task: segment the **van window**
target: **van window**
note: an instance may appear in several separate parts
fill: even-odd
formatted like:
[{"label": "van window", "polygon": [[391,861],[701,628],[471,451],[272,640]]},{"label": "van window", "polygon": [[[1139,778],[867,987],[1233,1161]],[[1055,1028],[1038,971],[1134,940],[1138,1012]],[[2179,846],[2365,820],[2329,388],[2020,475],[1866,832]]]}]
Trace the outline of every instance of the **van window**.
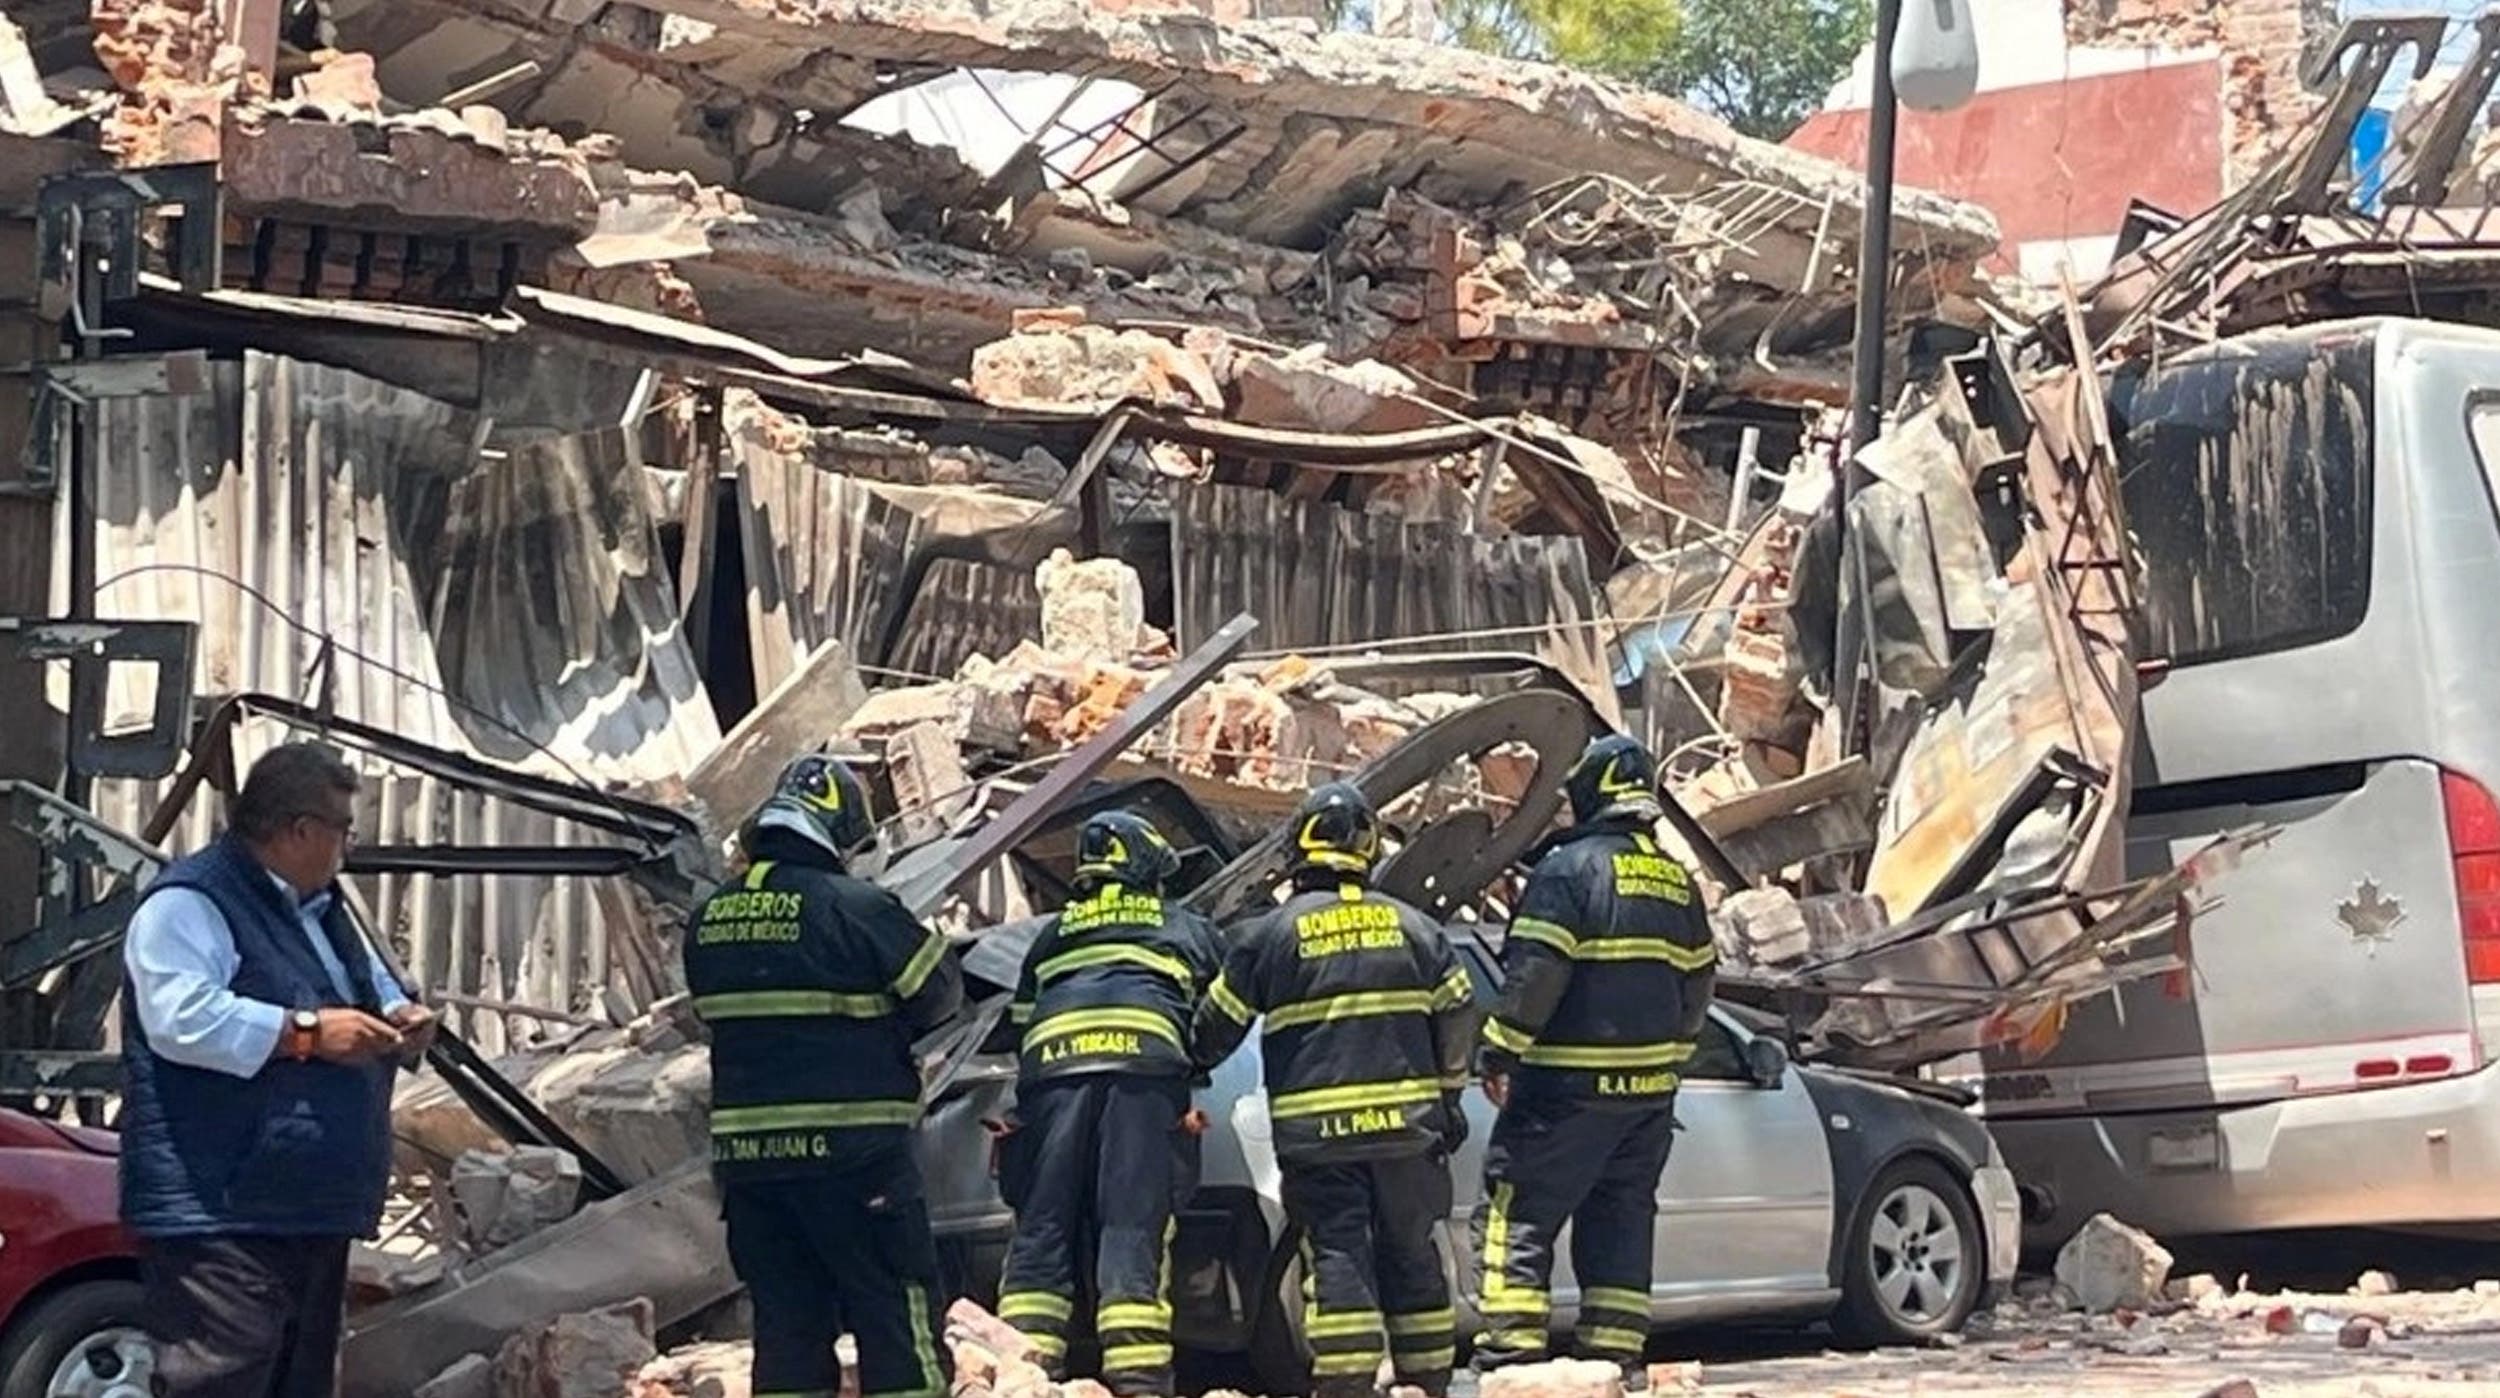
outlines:
[{"label": "van window", "polygon": [[2290,336],[2256,336],[2201,358],[2114,381],[2110,395],[2127,521],[2144,558],[2144,653],[2184,665],[2284,650],[2329,640],[2356,629],[2368,610],[2371,545],[2373,341],[2364,334],[2332,341]]}]

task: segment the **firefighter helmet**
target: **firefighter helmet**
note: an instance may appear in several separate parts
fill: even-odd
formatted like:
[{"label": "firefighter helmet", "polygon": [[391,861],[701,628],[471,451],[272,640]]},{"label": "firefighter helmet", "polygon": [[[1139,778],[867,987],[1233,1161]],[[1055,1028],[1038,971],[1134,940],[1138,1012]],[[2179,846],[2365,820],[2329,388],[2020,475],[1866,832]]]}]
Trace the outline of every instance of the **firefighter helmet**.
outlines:
[{"label": "firefighter helmet", "polygon": [[1111,882],[1132,888],[1157,891],[1180,870],[1180,858],[1152,822],[1125,809],[1099,812],[1083,822],[1077,840],[1075,880],[1080,889]]},{"label": "firefighter helmet", "polygon": [[1576,825],[1621,818],[1655,821],[1663,814],[1656,792],[1658,779],[1655,761],[1637,740],[1619,733],[1602,736],[1592,741],[1565,777],[1565,787]]},{"label": "firefighter helmet", "polygon": [[839,857],[845,857],[874,838],[874,828],[866,787],[845,762],[822,754],[810,754],[791,761],[781,773],[774,792],[761,807],[752,823],[755,833],[776,829],[789,831]]},{"label": "firefighter helmet", "polygon": [[1295,868],[1316,867],[1359,877],[1368,875],[1380,852],[1380,830],[1378,817],[1368,798],[1351,784],[1339,782],[1322,785],[1307,796],[1294,816]]}]

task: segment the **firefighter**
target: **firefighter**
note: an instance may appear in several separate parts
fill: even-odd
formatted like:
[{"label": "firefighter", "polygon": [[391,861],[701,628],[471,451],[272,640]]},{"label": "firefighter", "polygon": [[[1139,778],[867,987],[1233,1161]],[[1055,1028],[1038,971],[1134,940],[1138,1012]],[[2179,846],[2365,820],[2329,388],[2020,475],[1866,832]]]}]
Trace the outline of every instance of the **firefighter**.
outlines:
[{"label": "firefighter", "polygon": [[755,1398],[831,1398],[842,1385],[833,1342],[846,1329],[857,1338],[860,1390],[868,1398],[944,1398],[952,1365],[939,1340],[939,1273],[921,1182],[911,1152],[920,1085],[911,1043],[952,1015],[961,1001],[960,965],[944,940],[926,929],[889,892],[845,873],[845,860],[874,834],[864,788],[847,766],[813,754],[790,763],[748,828],[750,866],[706,901],[685,939],[685,970],[694,1008],[711,1032],[712,1150],[733,1267],[753,1296]]},{"label": "firefighter", "polygon": [[1573,826],[1533,868],[1508,929],[1500,1004],[1483,1029],[1482,1066],[1487,1094],[1500,1110],[1486,1151],[1483,1199],[1474,1218],[1486,1331],[1475,1344],[1479,1368],[1543,1357],[1547,1346],[1548,1285],[1557,1234],[1572,1221],[1572,1265],[1580,1288],[1576,1345],[1584,1356],[1618,1362],[1637,1384],[1647,1336],[1656,1188],[1668,1156],[1679,1067],[1691,1056],[1712,996],[1716,953],[1705,913],[1688,870],[1658,847],[1655,765],[1646,750],[1629,737],[1611,734],[1593,742],[1565,778]]},{"label": "firefighter", "polygon": [[1437,1396],[1447,1391],[1455,1340],[1448,1281],[1433,1237],[1452,1200],[1447,1161],[1465,1134],[1457,1093],[1465,1084],[1471,987],[1441,928],[1423,914],[1366,886],[1380,847],[1379,822],[1366,797],[1348,784],[1314,790],[1294,817],[1293,893],[1242,931],[1197,1017],[1192,1050],[1202,1068],[1228,1057],[1260,1015],[1268,1105],[1288,1220],[1302,1234],[1306,1328],[1318,1398],[1369,1395],[1385,1347],[1400,1381]]},{"label": "firefighter", "polygon": [[1027,1334],[1053,1380],[1065,1378],[1067,1344],[1088,1258],[1103,1382],[1117,1395],[1173,1393],[1168,1258],[1172,1213],[1196,1186],[1196,1138],[1189,1100],[1191,1067],[1185,1042],[1196,1005],[1221,966],[1213,926],[1162,897],[1163,885],[1179,870],[1179,858],[1151,822],[1122,810],[1093,815],[1079,830],[1074,899],[1043,928],[1026,955],[1004,1030],[1021,1048],[1015,1124],[1000,1144],[1000,1187],[1017,1220],[1001,1284],[999,1314]]}]

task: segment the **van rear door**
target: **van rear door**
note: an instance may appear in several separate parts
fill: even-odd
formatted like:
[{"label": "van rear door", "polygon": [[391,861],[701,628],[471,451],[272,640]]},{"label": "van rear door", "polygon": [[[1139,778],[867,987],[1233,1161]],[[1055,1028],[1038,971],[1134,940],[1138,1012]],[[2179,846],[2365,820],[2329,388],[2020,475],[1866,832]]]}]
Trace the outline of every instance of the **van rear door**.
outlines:
[{"label": "van rear door", "polygon": [[2371,322],[2248,335],[2114,387],[2126,510],[2145,559],[2144,653],[2154,659],[2128,836],[2132,873],[2166,869],[2223,830],[2270,823],[2282,834],[2217,890],[2223,902],[2193,926],[2191,973],[2141,983],[2077,1007],[2057,1048],[2037,1064],[1993,1058],[1985,1087],[1990,1115],[2106,1113],[2256,1101],[2377,1086],[2472,1071],[2482,1063],[2459,914],[2459,876],[2484,877],[2472,854],[2499,745],[2465,736],[2500,728],[2500,704],[2453,692],[2456,664],[2500,647],[2500,633],[2461,622],[2453,586],[2500,562],[2500,530],[2467,441],[2461,373],[2500,385],[2500,338],[2413,348],[2395,326]]}]

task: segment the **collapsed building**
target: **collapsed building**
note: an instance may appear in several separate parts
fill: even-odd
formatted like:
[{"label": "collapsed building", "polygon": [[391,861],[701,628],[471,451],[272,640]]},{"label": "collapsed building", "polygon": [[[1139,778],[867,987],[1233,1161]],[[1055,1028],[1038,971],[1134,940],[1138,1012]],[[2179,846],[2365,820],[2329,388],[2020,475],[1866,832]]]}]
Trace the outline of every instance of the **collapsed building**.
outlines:
[{"label": "collapsed building", "polygon": [[[1487,930],[1558,807],[1561,769],[1595,731],[1630,726],[1666,759],[1677,839],[1718,890],[1732,986],[1813,1054],[1894,1071],[2050,1033],[2071,997],[2181,965],[2169,939],[2227,856],[2130,881],[2117,857],[2134,705],[2127,540],[2093,376],[2037,372],[2046,341],[2091,364],[2088,335],[2055,322],[2020,351],[1981,332],[2027,324],[1979,269],[1998,241],[1983,211],[1911,193],[1895,209],[1897,358],[1920,387],[1857,477],[1837,468],[1860,187],[1846,171],[1738,136],[1675,103],[1554,68],[1283,22],[1077,5],[310,3],[101,0],[19,8],[0,31],[0,469],[0,709],[12,826],[0,871],[1,1097],[103,1103],[112,1092],[113,939],[151,870],[216,828],[213,794],[280,735],[324,734],[369,773],[351,881],[369,926],[458,1031],[398,1107],[404,1191],[368,1271],[349,1364],[375,1392],[399,1392],[528,1315],[641,1299],[673,1325],[731,1289],[701,1192],[702,1054],[674,989],[673,933],[783,759],[829,741],[863,761],[891,812],[878,877],[959,937],[992,991],[1029,921],[1064,894],[1074,824],[1111,800],[1143,805],[1187,848],[1189,897],[1219,916],[1252,906],[1280,868],[1272,823],[1314,781],[1347,776],[1385,805],[1400,845],[1381,878],[1443,919]],[[979,1033],[932,1046],[932,1175],[984,1173],[978,1124],[1004,1087],[968,1062]]]}]

